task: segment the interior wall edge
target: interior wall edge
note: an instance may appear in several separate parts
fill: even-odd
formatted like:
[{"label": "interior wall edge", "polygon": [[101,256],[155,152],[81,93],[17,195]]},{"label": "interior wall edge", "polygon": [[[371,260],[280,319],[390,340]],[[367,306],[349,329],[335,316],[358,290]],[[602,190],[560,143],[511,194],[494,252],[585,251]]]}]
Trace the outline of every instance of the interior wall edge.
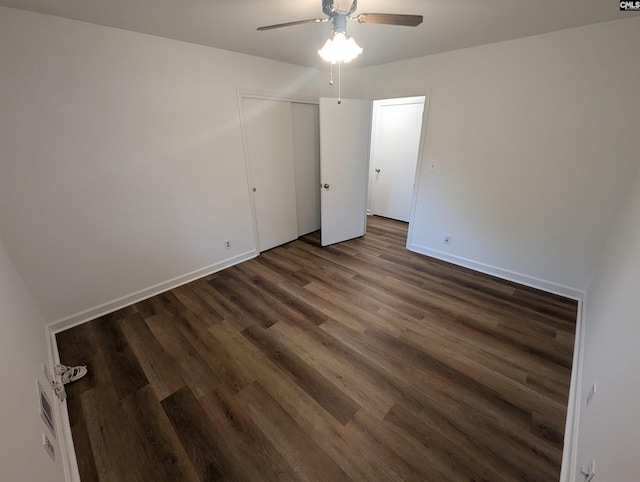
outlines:
[{"label": "interior wall edge", "polygon": [[573,358],[565,427],[562,460],[561,467],[560,482],[571,482],[576,480],[577,473],[577,458],[580,404],[582,389],[582,377],[584,360],[586,305],[587,293],[585,292],[582,299],[578,301],[578,311],[576,321],[576,327],[573,352]]},{"label": "interior wall edge", "polygon": [[[72,434],[71,427],[66,401],[61,402],[56,396],[54,399],[55,415],[57,419],[56,423],[59,428],[59,444],[63,465],[65,482],[81,482]],[[55,336],[49,324],[45,328],[45,332],[49,353],[49,366],[54,367],[60,363],[59,353]]]},{"label": "interior wall edge", "polygon": [[99,305],[65,317],[47,324],[46,328],[53,335],[97,318],[104,315],[185,284],[211,274],[222,270],[253,258],[258,255],[257,250],[253,249],[232,257],[185,274],[154,285]]},{"label": "interior wall edge", "polygon": [[521,273],[469,259],[453,255],[446,253],[413,243],[407,244],[407,249],[416,253],[428,256],[479,272],[524,285],[533,288],[572,299],[581,302],[585,297],[585,291],[577,288],[564,285],[551,281],[542,279]]}]

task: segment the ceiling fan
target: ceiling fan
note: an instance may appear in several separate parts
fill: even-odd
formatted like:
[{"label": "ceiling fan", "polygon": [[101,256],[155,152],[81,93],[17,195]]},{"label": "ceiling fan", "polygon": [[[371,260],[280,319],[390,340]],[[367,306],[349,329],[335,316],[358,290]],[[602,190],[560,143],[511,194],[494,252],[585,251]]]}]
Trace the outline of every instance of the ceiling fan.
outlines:
[{"label": "ceiling fan", "polygon": [[323,18],[309,19],[283,23],[259,27],[257,30],[261,31],[304,24],[315,23],[324,23],[330,20],[333,22],[333,31],[346,31],[346,20],[355,20],[361,23],[382,24],[414,27],[420,25],[424,19],[422,15],[395,14],[375,13],[364,13],[352,18],[351,16],[357,8],[357,0],[322,0],[322,10],[329,18]]},{"label": "ceiling fan", "polygon": [[[363,13],[354,17],[350,16],[357,10],[357,0],[322,0],[322,9],[327,18],[320,18],[301,20],[259,27],[257,31],[261,31],[312,23],[323,23],[331,21],[333,25],[329,39],[318,53],[323,59],[333,64],[338,64],[338,103],[341,104],[340,89],[340,65],[344,62],[348,62],[356,58],[364,50],[356,44],[354,39],[346,34],[348,20],[356,21],[363,23],[393,25],[415,27],[423,22],[423,15],[372,13]],[[329,84],[333,86],[333,70],[332,68]]]}]

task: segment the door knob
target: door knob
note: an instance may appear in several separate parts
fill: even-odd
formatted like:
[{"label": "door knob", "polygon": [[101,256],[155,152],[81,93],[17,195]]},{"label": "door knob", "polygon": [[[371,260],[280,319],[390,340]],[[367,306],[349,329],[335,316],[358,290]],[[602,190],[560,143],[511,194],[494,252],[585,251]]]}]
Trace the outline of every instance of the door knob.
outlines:
[{"label": "door knob", "polygon": [[326,183],[322,186],[325,190],[329,190],[330,185]]},{"label": "door knob", "polygon": [[376,168],[375,171],[376,173],[380,173],[381,170],[378,168]]}]

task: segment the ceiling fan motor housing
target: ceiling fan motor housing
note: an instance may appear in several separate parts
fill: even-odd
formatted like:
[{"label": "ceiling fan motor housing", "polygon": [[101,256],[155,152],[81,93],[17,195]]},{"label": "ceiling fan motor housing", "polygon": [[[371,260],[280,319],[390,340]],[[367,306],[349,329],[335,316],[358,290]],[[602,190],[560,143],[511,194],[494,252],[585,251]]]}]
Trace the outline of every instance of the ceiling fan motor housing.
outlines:
[{"label": "ceiling fan motor housing", "polygon": [[347,26],[347,15],[341,14],[336,14],[332,17],[333,25],[332,32],[332,36],[338,32],[346,33]]},{"label": "ceiling fan motor housing", "polygon": [[329,16],[332,17],[337,14],[346,16],[349,15],[355,11],[357,7],[357,0],[322,0],[322,8],[324,13]]}]

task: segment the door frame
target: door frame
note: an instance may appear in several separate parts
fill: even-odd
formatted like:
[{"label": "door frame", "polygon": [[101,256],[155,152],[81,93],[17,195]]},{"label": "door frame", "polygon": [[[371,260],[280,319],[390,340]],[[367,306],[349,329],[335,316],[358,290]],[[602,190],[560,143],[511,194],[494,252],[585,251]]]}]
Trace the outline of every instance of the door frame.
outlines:
[{"label": "door frame", "polygon": [[389,95],[388,97],[379,97],[372,99],[372,102],[379,100],[384,100],[400,98],[425,97],[422,122],[416,168],[414,179],[413,191],[411,205],[411,210],[406,243],[405,248],[409,249],[412,244],[416,207],[417,201],[418,187],[420,184],[420,174],[422,170],[423,158],[425,150],[429,111],[431,96],[431,88],[422,93]]},{"label": "door frame", "polygon": [[[397,97],[381,99],[376,99],[372,101],[372,111],[371,132],[369,177],[367,207],[367,215],[374,215],[373,208],[375,200],[375,177],[376,173],[374,173],[376,154],[376,138],[378,134],[380,107],[385,105],[385,101],[394,105],[401,105],[422,103],[423,109],[420,130],[420,137],[418,140],[418,152],[416,155],[416,165],[420,155],[420,145],[422,141],[422,130],[425,113],[425,108],[427,105],[427,95],[421,95],[415,96]],[[410,204],[410,210],[413,210],[413,195]],[[414,171],[414,188],[415,186],[415,177],[416,173]]]},{"label": "door frame", "polygon": [[253,234],[253,242],[256,253],[260,253],[259,246],[258,229],[258,225],[255,202],[255,197],[250,194],[252,184],[250,164],[249,159],[248,144],[246,126],[246,118],[243,106],[243,100],[246,98],[251,99],[268,100],[295,103],[299,103],[319,105],[319,99],[315,98],[287,95],[251,89],[237,88],[237,94],[238,108],[241,132],[246,181],[246,190],[250,206]]},{"label": "door frame", "polygon": [[424,96],[425,100],[424,105],[421,130],[418,153],[416,165],[416,171],[414,177],[413,192],[412,196],[410,217],[407,237],[405,248],[409,250],[412,243],[418,191],[418,187],[420,184],[420,174],[422,170],[423,160],[425,149],[429,112],[431,93],[431,88],[425,93],[413,96],[413,97]]}]

